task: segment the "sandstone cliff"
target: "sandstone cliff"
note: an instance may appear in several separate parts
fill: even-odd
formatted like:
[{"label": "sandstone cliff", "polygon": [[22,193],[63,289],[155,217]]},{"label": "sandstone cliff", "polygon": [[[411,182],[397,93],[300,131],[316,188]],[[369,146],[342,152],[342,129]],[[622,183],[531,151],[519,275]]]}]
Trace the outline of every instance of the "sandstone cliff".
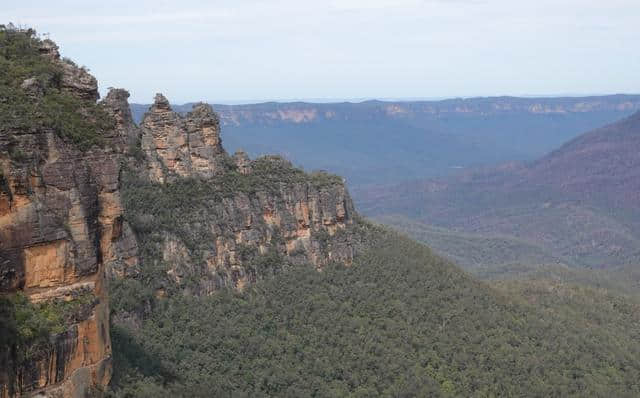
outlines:
[{"label": "sandstone cliff", "polygon": [[[241,290],[254,281],[293,266],[312,266],[319,270],[333,262],[350,265],[358,246],[356,214],[342,178],[322,172],[305,173],[281,157],[267,156],[252,160],[243,151],[231,156],[222,148],[219,117],[208,104],[196,104],[185,116],[174,112],[160,93],[139,126],[133,121],[125,90],[114,89],[98,104],[97,81],[85,69],[60,58],[55,43],[38,40],[31,31],[0,31],[1,43],[16,52],[0,64],[0,230],[0,319],[8,323],[0,339],[0,397],[26,396],[79,397],[100,395],[111,378],[110,314],[118,325],[137,325],[158,299],[171,294],[209,295],[224,287]],[[114,310],[109,308],[109,292],[113,295]]]},{"label": "sandstone cliff", "polygon": [[134,277],[150,273],[143,267],[162,270],[163,276],[156,281],[156,295],[166,294],[167,289],[186,290],[195,294],[209,294],[224,286],[240,289],[264,275],[294,264],[310,264],[320,269],[331,261],[350,264],[354,253],[354,243],[350,230],[354,220],[353,204],[341,178],[324,173],[306,174],[280,157],[268,156],[251,161],[243,151],[229,157],[221,145],[219,120],[209,105],[198,104],[184,116],[174,113],[165,97],[159,94],[140,125],[140,149],[142,156],[123,176],[126,214],[142,245],[143,270],[134,266],[114,270],[114,274]]},{"label": "sandstone cliff", "polygon": [[[117,191],[117,173],[116,160],[108,153],[90,153],[86,158],[63,143],[51,131],[20,136],[21,145],[30,147],[32,156],[43,156],[42,160],[31,159],[24,165],[11,164],[6,158],[1,158],[4,187],[0,197],[0,256],[2,263],[1,290],[6,293],[21,290],[31,301],[54,300],[71,301],[86,291],[94,297],[93,308],[74,320],[63,334],[56,336],[52,347],[16,371],[18,379],[3,389],[2,396],[49,387],[57,387],[63,396],[73,396],[75,389],[108,384],[110,369],[110,352],[107,295],[104,284],[104,263],[110,259],[112,241],[119,238],[112,233],[121,211]],[[33,152],[34,142],[39,142],[41,151]]]},{"label": "sandstone cliff", "polygon": [[[2,93],[11,99],[3,104],[12,108],[2,109],[4,115],[9,115],[0,126],[0,296],[4,320],[20,322],[18,310],[5,306],[17,297],[26,297],[33,311],[47,311],[43,318],[58,324],[49,336],[33,336],[31,331],[45,326],[39,325],[4,324],[0,357],[0,397],[29,396],[73,397],[92,396],[107,386],[111,373],[111,351],[107,289],[105,283],[105,268],[118,261],[135,262],[135,242],[125,239],[128,228],[123,218],[119,189],[120,163],[126,140],[120,122],[103,129],[94,117],[118,113],[111,95],[99,107],[95,102],[98,97],[96,80],[87,71],[61,59],[54,42],[37,40],[30,32],[1,31],[0,37],[9,49],[16,42],[24,48],[4,64],[6,76],[35,64],[48,72],[26,79],[17,90],[11,81],[3,80]],[[20,106],[29,107],[25,116],[35,124],[25,126],[19,115]],[[99,145],[82,145],[88,137],[101,141]],[[41,345],[35,346],[35,337],[41,337]]]},{"label": "sandstone cliff", "polygon": [[209,105],[203,104],[197,104],[184,118],[171,110],[168,100],[164,96],[158,94],[153,105],[142,121],[142,132],[141,141],[142,149],[148,157],[148,164],[151,180],[164,183],[168,173],[177,177],[196,177],[207,178],[224,171],[224,165],[225,153],[221,145],[219,121],[217,116]]}]

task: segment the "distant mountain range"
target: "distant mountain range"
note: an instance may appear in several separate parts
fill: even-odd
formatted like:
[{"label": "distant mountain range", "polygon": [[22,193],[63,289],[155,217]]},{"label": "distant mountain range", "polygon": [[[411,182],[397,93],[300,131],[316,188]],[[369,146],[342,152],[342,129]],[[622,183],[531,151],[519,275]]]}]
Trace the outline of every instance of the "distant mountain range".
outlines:
[{"label": "distant mountain range", "polygon": [[[324,169],[345,176],[350,186],[443,176],[466,168],[509,161],[527,161],[543,155],[583,132],[625,117],[640,109],[640,95],[613,95],[596,97],[534,98],[500,97],[401,102],[370,101],[359,103],[270,103],[243,105],[212,105],[221,117],[223,143],[232,151],[242,148],[252,156],[268,153],[279,153],[308,170]],[[139,122],[150,105],[132,104],[131,109],[135,120]],[[188,112],[194,104],[172,105],[177,112]]]},{"label": "distant mountain range", "polygon": [[356,191],[364,214],[375,216],[408,232],[468,267],[514,262],[530,263],[556,261],[574,265],[604,267],[635,263],[640,260],[640,111],[620,121],[581,135],[540,159],[529,163],[514,163],[462,173],[456,177],[371,186]]},{"label": "distant mountain range", "polygon": [[[219,118],[208,105],[200,104],[179,116],[160,93],[139,126],[133,122],[126,89],[112,89],[98,104],[98,81],[84,68],[61,56],[56,43],[10,24],[0,28],[0,398],[41,397],[640,397],[640,272],[630,266],[625,274],[549,265],[526,273],[527,279],[481,282],[421,244],[366,220],[355,207],[341,177],[326,173],[305,173],[277,155],[250,160],[242,151],[230,156],[221,143]],[[360,191],[371,212],[403,212],[408,226],[436,238],[434,247],[458,250],[460,260],[469,260],[470,248],[479,260],[511,258],[586,260],[633,258],[637,246],[637,166],[639,115],[581,137],[537,162],[469,172],[452,179],[407,183],[396,163],[384,175],[386,156],[400,156],[403,167],[434,166],[430,153],[450,163],[481,152],[492,155],[490,142],[522,135],[522,126],[503,131],[498,127],[529,119],[542,122],[529,132],[529,142],[549,132],[549,117],[560,111],[559,124],[577,126],[579,120],[629,112],[634,103],[620,98],[595,105],[531,106],[514,114],[494,114],[486,130],[479,130],[484,112],[460,106],[448,120],[465,128],[432,134],[426,126],[438,119],[404,105],[372,104],[368,111],[312,117],[313,113],[285,112],[269,131],[266,118],[252,125],[262,143],[292,140],[308,153],[376,180],[395,175],[394,183]],[[475,152],[456,153],[450,143],[469,144],[461,130],[480,138]],[[328,134],[316,136],[298,126],[311,126]],[[336,152],[362,155],[340,161]],[[511,267],[503,274],[520,276],[519,267]],[[424,224],[432,221],[452,226],[455,230]],[[578,114],[584,107],[609,109]],[[243,126],[251,124],[244,116],[236,116]],[[417,147],[431,140],[440,146]],[[415,175],[436,170],[415,168]],[[458,115],[476,114],[465,122]]]}]

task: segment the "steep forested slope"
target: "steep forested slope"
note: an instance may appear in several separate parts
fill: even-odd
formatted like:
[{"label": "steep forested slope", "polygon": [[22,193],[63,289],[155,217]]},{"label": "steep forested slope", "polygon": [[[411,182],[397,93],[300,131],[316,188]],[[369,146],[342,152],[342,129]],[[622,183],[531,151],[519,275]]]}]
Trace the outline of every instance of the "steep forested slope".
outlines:
[{"label": "steep forested slope", "polygon": [[179,297],[155,301],[151,316],[135,331],[114,329],[114,356],[116,372],[113,385],[116,396],[271,396],[322,397],[369,396],[633,396],[640,393],[640,345],[638,341],[640,308],[629,299],[602,294],[586,288],[564,289],[560,297],[536,284],[520,296],[520,287],[504,287],[507,295],[474,280],[421,245],[364,223],[360,232],[375,248],[358,257],[353,267],[333,266],[320,273],[306,268],[297,268],[268,279],[241,293],[226,291],[207,298]]},{"label": "steep forested slope", "polygon": [[[605,266],[638,263],[640,236],[640,165],[637,153],[640,146],[640,114],[636,113],[628,118],[579,137],[546,156],[529,164],[514,164],[472,172],[453,178],[434,181],[419,181],[391,186],[372,187],[358,192],[359,203],[365,214],[376,216],[386,215],[385,220],[393,224],[405,223],[397,215],[409,217],[418,222],[474,235],[476,238],[495,239],[501,238],[516,239],[529,245],[542,248],[547,255],[558,261],[576,265]],[[470,252],[451,250],[453,245],[445,243],[436,248],[459,258],[469,257]]]}]

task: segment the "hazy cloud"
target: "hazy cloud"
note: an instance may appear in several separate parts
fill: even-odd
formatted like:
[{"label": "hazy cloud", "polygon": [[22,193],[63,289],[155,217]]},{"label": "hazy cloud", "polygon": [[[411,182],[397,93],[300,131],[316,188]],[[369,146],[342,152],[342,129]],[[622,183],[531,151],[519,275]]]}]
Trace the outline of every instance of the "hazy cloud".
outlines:
[{"label": "hazy cloud", "polygon": [[149,101],[155,91],[164,90],[174,101],[334,97],[424,97],[521,94],[640,92],[638,44],[640,40],[640,3],[636,0],[540,0],[533,2],[506,0],[331,0],[323,2],[302,2],[298,0],[132,1],[87,2],[78,0],[54,2],[4,0],[0,16],[3,21],[30,25],[42,32],[49,32],[65,54],[90,67],[104,86],[122,86],[130,89],[134,100]]}]

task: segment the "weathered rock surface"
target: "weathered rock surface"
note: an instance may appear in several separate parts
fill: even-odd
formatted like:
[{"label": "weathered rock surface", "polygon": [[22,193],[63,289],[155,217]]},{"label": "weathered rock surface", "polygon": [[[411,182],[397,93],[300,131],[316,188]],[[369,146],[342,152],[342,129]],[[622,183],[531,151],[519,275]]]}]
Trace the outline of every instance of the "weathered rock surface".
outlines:
[{"label": "weathered rock surface", "polygon": [[236,167],[240,173],[245,175],[251,173],[252,169],[251,165],[251,161],[247,153],[243,151],[237,151],[233,156],[234,164],[235,162]]},{"label": "weathered rock surface", "polygon": [[56,337],[50,356],[17,371],[20,377],[12,387],[6,386],[1,395],[8,396],[13,387],[18,393],[53,387],[66,392],[60,396],[74,396],[81,392],[67,386],[73,375],[86,372],[91,377],[85,381],[87,388],[98,385],[105,386],[109,379],[111,349],[110,345],[107,300],[104,277],[104,265],[113,258],[114,225],[121,212],[117,183],[118,171],[118,158],[108,152],[92,152],[83,156],[63,143],[51,131],[18,136],[20,148],[30,148],[32,156],[26,164],[17,165],[6,158],[3,142],[0,158],[3,180],[3,187],[0,197],[0,291],[6,293],[21,291],[34,302],[43,299],[65,299],[77,289],[89,288],[98,301],[88,316],[72,326],[64,335]]},{"label": "weathered rock surface", "polygon": [[[118,120],[116,128],[105,134],[105,147],[81,151],[46,127],[27,131],[15,131],[0,126],[0,296],[22,292],[32,303],[53,300],[71,301],[81,295],[90,296],[89,302],[61,334],[54,335],[49,349],[26,363],[18,364],[9,359],[0,370],[0,397],[23,396],[74,397],[92,396],[108,384],[111,373],[111,344],[109,334],[109,315],[105,271],[111,264],[121,261],[136,264],[137,247],[129,228],[123,220],[119,186],[119,178],[123,144],[126,138],[123,120]],[[98,97],[96,80],[84,70],[59,59],[57,48],[52,42],[46,42],[39,52],[64,66],[61,89],[91,103]],[[108,95],[106,104],[111,114],[126,113],[128,109],[110,107],[113,98],[122,92]],[[31,89],[35,83],[27,82],[23,86],[37,96],[41,91]]]},{"label": "weathered rock surface", "polygon": [[[320,269],[332,261],[351,264],[354,254],[354,244],[350,229],[353,223],[354,209],[346,188],[339,185],[319,189],[308,183],[283,184],[277,192],[265,190],[252,193],[238,193],[216,204],[213,210],[216,216],[205,221],[212,232],[213,240],[207,249],[205,257],[206,271],[201,281],[202,293],[208,294],[223,286],[242,288],[260,277],[261,273],[277,271],[288,264],[310,264]],[[172,263],[179,268],[181,264],[192,262],[183,260]],[[171,246],[165,243],[165,253],[172,253]],[[273,264],[265,263],[269,256],[275,256]]]},{"label": "weathered rock surface", "polygon": [[124,152],[128,152],[131,148],[137,144],[140,138],[140,132],[133,120],[131,110],[128,103],[129,92],[123,89],[118,89],[112,88],[102,102],[105,106],[107,111],[116,123],[116,127],[112,141],[115,144]]},{"label": "weathered rock surface", "polygon": [[175,177],[195,177],[208,178],[220,173],[224,170],[225,153],[221,145],[219,119],[210,106],[205,104],[196,104],[190,113],[183,117],[172,110],[166,98],[162,94],[157,94],[154,103],[144,118],[141,125],[142,133],[141,141],[142,149],[148,157],[148,172],[151,179],[157,182],[162,182]]},{"label": "weathered rock surface", "polygon": [[[81,150],[48,126],[19,130],[0,127],[0,295],[24,294],[32,303],[73,301],[82,296],[87,300],[64,326],[64,332],[53,335],[49,349],[23,364],[11,359],[10,352],[0,352],[0,398],[17,396],[78,397],[94,396],[107,386],[112,372],[107,280],[139,277],[150,269],[160,270],[162,275],[154,293],[158,298],[171,293],[209,295],[223,287],[241,289],[265,275],[281,271],[288,266],[305,265],[321,269],[331,262],[351,264],[357,245],[353,204],[341,178],[322,173],[306,174],[281,157],[264,157],[252,161],[243,151],[229,157],[221,143],[219,118],[208,104],[197,104],[184,116],[174,112],[160,93],[138,128],[133,121],[125,90],[113,88],[101,103],[115,125],[100,132],[105,145]],[[44,40],[38,49],[40,54],[58,65],[61,75],[56,87],[89,105],[98,99],[97,82],[86,70],[60,58],[56,44]],[[34,99],[46,94],[47,86],[27,78],[20,87]],[[136,314],[120,313],[113,319],[134,325],[140,320]]]},{"label": "weathered rock surface", "polygon": [[[223,286],[241,289],[264,274],[292,264],[309,264],[320,268],[333,261],[350,264],[354,255],[354,244],[351,230],[355,213],[352,201],[341,178],[321,173],[309,175],[293,167],[290,162],[276,156],[264,157],[251,161],[246,153],[238,152],[231,158],[222,147],[218,118],[208,105],[198,104],[183,117],[172,111],[166,98],[158,94],[153,105],[142,121],[142,148],[145,158],[130,174],[137,176],[123,188],[125,197],[131,197],[127,211],[129,220],[144,242],[152,242],[143,261],[165,269],[167,281],[197,294],[210,294]],[[152,204],[139,205],[139,198],[146,195],[151,198],[172,198]],[[138,270],[126,267],[112,272],[118,275],[136,275]]]},{"label": "weathered rock surface", "polygon": [[65,91],[74,95],[79,98],[87,100],[96,101],[99,99],[98,86],[96,78],[89,73],[86,68],[77,66],[70,61],[61,59],[59,52],[59,48],[52,40],[44,40],[40,45],[39,50],[40,54],[60,66],[62,73],[60,87]]}]

